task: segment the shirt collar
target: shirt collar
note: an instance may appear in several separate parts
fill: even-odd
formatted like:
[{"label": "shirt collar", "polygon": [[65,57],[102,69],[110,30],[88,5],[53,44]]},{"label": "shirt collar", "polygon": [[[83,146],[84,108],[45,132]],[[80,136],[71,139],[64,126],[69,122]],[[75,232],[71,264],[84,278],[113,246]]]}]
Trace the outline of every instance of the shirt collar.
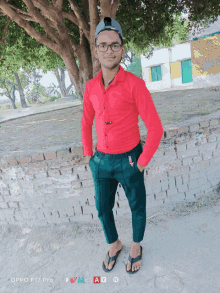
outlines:
[{"label": "shirt collar", "polygon": [[[124,81],[125,77],[125,71],[121,65],[119,65],[119,70],[118,72],[111,83],[111,85],[113,85],[117,82],[120,81]],[[97,75],[97,78],[100,83],[101,86],[102,84],[102,68]]]}]

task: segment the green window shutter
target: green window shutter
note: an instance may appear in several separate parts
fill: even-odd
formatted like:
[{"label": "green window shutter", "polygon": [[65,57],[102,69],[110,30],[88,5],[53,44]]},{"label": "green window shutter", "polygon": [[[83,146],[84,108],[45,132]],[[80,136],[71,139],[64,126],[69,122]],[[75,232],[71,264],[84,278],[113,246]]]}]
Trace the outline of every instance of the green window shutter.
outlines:
[{"label": "green window shutter", "polygon": [[157,74],[158,80],[157,78],[158,81],[162,80],[161,67],[162,66],[158,66],[157,69]]},{"label": "green window shutter", "polygon": [[162,66],[156,66],[151,68],[152,76],[152,82],[154,81],[158,81],[162,80],[161,67]]},{"label": "green window shutter", "polygon": [[157,80],[157,74],[156,67],[152,67],[152,71],[151,69],[152,75],[152,82]]},{"label": "green window shutter", "polygon": [[185,60],[181,62],[182,64],[182,83],[187,83],[192,82],[192,72],[191,59],[189,60]]}]

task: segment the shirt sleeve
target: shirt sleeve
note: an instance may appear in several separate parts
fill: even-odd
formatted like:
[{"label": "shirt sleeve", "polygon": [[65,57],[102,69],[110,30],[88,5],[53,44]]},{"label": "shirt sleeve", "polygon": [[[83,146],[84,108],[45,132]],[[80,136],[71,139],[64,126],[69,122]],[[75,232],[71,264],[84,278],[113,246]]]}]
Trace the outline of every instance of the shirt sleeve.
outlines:
[{"label": "shirt sleeve", "polygon": [[93,155],[93,147],[92,130],[93,122],[95,114],[95,111],[91,102],[89,98],[89,92],[90,94],[89,85],[87,81],[84,93],[83,102],[83,113],[81,121],[81,132],[82,138],[83,152],[84,156],[89,155]]},{"label": "shirt sleeve", "polygon": [[138,160],[137,164],[141,165],[146,167],[155,153],[159,146],[161,139],[163,135],[163,127],[155,106],[152,99],[151,95],[145,84],[144,80],[140,79],[140,82],[135,86],[134,91],[134,96],[136,104],[137,109],[147,129],[147,136],[145,144],[143,151]]}]

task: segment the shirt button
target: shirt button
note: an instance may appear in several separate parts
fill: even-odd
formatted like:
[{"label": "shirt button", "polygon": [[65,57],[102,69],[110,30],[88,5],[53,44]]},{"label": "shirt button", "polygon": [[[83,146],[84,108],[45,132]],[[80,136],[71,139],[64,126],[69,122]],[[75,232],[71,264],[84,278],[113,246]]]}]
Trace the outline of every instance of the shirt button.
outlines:
[{"label": "shirt button", "polygon": [[105,106],[104,109],[106,109]]},{"label": "shirt button", "polygon": [[106,133],[105,136],[107,136]]}]

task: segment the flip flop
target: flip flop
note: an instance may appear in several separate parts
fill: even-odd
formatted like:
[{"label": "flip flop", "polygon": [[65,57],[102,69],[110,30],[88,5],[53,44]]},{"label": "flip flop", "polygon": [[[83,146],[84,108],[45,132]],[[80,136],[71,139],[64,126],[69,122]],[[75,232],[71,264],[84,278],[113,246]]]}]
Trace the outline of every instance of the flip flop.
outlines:
[{"label": "flip flop", "polygon": [[127,265],[125,266],[126,270],[127,273],[132,274],[133,274],[139,271],[140,269],[140,268],[137,270],[132,271],[132,265],[138,261],[142,259],[142,246],[140,246],[141,253],[138,257],[134,258],[131,257],[129,253],[129,257],[128,259],[131,263],[131,268],[128,272],[127,267]]},{"label": "flip flop", "polygon": [[104,261],[103,262],[102,267],[105,272],[110,272],[114,267],[116,263],[116,261],[123,247],[122,246],[121,250],[117,251],[116,255],[111,257],[109,255],[109,250],[107,253],[106,257],[108,264],[112,261],[115,260],[115,261],[111,269],[106,269]]}]

